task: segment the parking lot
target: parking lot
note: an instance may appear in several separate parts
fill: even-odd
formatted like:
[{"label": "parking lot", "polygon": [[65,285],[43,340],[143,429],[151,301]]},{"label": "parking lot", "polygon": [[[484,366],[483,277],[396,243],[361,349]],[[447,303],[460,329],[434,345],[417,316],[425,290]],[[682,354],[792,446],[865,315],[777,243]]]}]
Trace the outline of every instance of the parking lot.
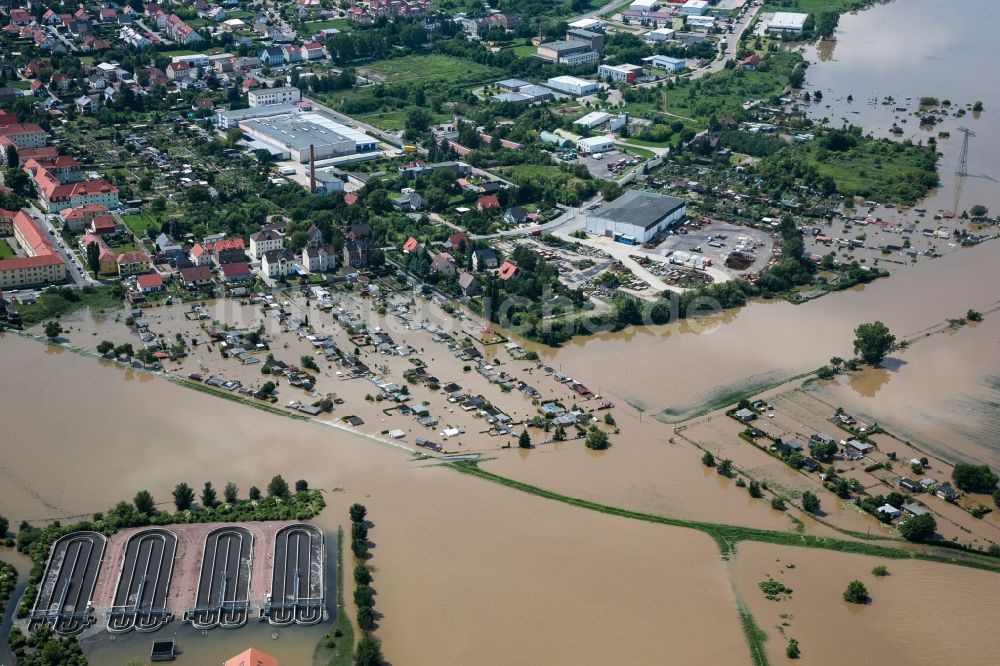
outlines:
[{"label": "parking lot", "polygon": [[275,537],[271,592],[267,603],[260,613],[273,625],[282,626],[293,624],[315,624],[322,620],[324,615],[324,571],[325,551],[322,532],[313,525],[298,524],[285,527],[278,531]]},{"label": "parking lot", "polygon": [[[719,221],[712,221],[702,224],[692,220],[677,229],[656,246],[653,252],[667,257],[676,252],[684,252],[700,255],[712,260],[712,266],[732,275],[758,271],[764,268],[771,256],[774,246],[774,239],[771,233],[758,229],[735,225]],[[727,267],[726,260],[732,252],[738,252],[752,261],[743,268]]]},{"label": "parking lot", "polygon": [[106,545],[104,536],[95,532],[78,532],[64,536],[55,542],[40,585],[33,609],[29,617],[29,631],[33,631],[42,625],[50,625],[57,634],[74,635],[95,621],[90,604],[100,569]]},{"label": "parking lot", "polygon": [[252,563],[253,535],[247,528],[236,526],[226,526],[210,532],[205,540],[195,607],[185,614],[185,620],[190,621],[195,628],[208,629],[218,626],[225,628],[236,628],[245,624],[249,616]]},{"label": "parking lot", "polygon": [[114,633],[125,633],[134,629],[145,632],[157,630],[173,618],[168,609],[167,601],[177,544],[177,536],[166,529],[155,528],[140,531],[132,535],[127,542],[111,609],[108,616],[108,631]]},{"label": "parking lot", "polygon": [[[643,159],[628,155],[620,150],[615,149],[596,155],[579,154],[579,163],[584,164],[592,176],[606,180],[615,180],[626,172],[630,167],[640,163]],[[624,161],[628,161],[640,160],[629,166],[624,165],[617,167]]]}]

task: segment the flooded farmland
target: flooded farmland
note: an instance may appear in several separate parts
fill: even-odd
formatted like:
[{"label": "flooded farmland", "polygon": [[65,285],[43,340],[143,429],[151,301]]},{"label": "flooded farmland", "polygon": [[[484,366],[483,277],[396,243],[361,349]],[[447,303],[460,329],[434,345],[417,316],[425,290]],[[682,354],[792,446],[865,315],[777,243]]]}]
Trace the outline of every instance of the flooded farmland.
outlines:
[{"label": "flooded farmland", "polygon": [[[391,661],[410,664],[531,662],[601,664],[623,659],[653,664],[668,652],[689,663],[720,663],[747,652],[730,588],[714,542],[700,533],[624,520],[547,501],[475,479],[342,432],[265,413],[203,395],[143,374],[149,381],[126,381],[125,370],[65,351],[54,355],[45,345],[8,335],[0,343],[0,358],[10,375],[25,378],[14,392],[6,383],[0,414],[8,425],[4,448],[0,504],[12,522],[88,516],[145,487],[162,502],[177,482],[234,481],[243,489],[264,483],[277,471],[288,479],[307,478],[313,487],[326,489],[329,505],[316,522],[330,535],[345,518],[347,505],[357,500],[369,506],[381,638]],[[307,664],[321,631],[282,629],[278,641],[255,628],[210,634],[206,641],[182,628],[179,635],[186,653],[178,663],[216,663],[222,651],[253,641],[287,663]],[[95,646],[96,663],[119,663],[148,656],[150,636],[129,636]],[[59,418],[26,419],[44,401],[58,410]],[[585,629],[601,618],[600,632]]]},{"label": "flooded farmland", "polygon": [[[959,664],[992,664],[1000,648],[1000,635],[995,630],[995,619],[1000,613],[1000,598],[988,592],[996,587],[996,574],[925,562],[892,560],[809,549],[784,548],[758,543],[743,543],[733,565],[737,587],[759,627],[769,636],[765,646],[771,663],[787,663],[784,650],[789,636],[799,640],[803,662],[834,666],[847,663],[932,665],[947,662]],[[851,580],[861,580],[872,598],[869,604],[857,605],[844,602],[841,595]],[[793,590],[789,598],[777,601],[767,599],[757,585],[770,577]],[[885,565],[890,575],[880,578],[870,574],[875,565]]]}]

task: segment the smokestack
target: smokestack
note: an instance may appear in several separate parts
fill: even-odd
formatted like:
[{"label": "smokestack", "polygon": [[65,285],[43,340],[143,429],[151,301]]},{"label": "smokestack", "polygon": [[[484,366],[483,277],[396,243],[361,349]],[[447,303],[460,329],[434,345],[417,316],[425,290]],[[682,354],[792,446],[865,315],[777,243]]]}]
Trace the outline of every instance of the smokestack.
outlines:
[{"label": "smokestack", "polygon": [[315,171],[315,156],[314,145],[310,143],[310,193],[315,194],[316,190]]}]

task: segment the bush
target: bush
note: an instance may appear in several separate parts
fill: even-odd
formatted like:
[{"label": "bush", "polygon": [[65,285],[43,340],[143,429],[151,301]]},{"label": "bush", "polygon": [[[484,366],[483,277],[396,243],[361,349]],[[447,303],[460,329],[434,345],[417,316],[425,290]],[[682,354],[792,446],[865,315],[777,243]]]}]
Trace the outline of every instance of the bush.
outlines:
[{"label": "bush", "polygon": [[289,487],[287,483],[280,474],[279,475],[275,475],[269,483],[267,488],[268,496],[275,497],[284,498],[289,495]]},{"label": "bush", "polygon": [[301,479],[295,482],[295,491],[300,492],[308,490],[308,481]]},{"label": "bush", "polygon": [[786,648],[786,656],[791,659],[795,659],[799,658],[800,654],[800,650],[798,642],[795,638],[789,638]]},{"label": "bush", "polygon": [[787,508],[782,498],[778,497],[774,497],[771,501],[771,508],[776,510],[783,511]]},{"label": "bush", "polygon": [[357,644],[355,655],[355,666],[381,666],[383,659],[380,640],[365,635]]},{"label": "bush", "polygon": [[803,492],[802,501],[802,505],[804,510],[810,513],[815,514],[820,511],[820,501],[818,497],[810,491]]},{"label": "bush", "polygon": [[751,481],[748,488],[748,492],[750,496],[754,498],[758,498],[762,497],[762,492],[759,483],[755,481]]},{"label": "bush", "polygon": [[710,452],[706,452],[703,456],[701,460],[703,465],[708,466],[706,467],[711,467],[715,466],[715,461],[714,457]]},{"label": "bush", "polygon": [[595,450],[602,450],[607,449],[610,445],[608,436],[609,435],[595,426],[591,426],[586,437],[585,443],[586,447]]},{"label": "bush", "polygon": [[977,465],[966,463],[957,463],[954,468],[952,478],[958,488],[967,492],[990,493],[997,489],[998,478],[987,465]]},{"label": "bush", "polygon": [[869,596],[865,586],[861,581],[855,580],[849,583],[842,596],[845,601],[856,604],[866,604],[869,600]]},{"label": "bush", "polygon": [[876,565],[872,570],[872,574],[877,577],[883,577],[888,576],[888,572],[887,568],[883,565]]}]

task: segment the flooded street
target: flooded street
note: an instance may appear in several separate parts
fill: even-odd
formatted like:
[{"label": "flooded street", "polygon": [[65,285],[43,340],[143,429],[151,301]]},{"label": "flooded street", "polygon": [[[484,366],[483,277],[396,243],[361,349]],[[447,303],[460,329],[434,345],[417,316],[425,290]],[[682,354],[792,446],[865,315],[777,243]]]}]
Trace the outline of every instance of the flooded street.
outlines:
[{"label": "flooded street", "polygon": [[[289,480],[308,478],[312,487],[328,489],[328,507],[315,521],[330,535],[345,518],[348,504],[359,500],[369,508],[378,612],[383,614],[378,632],[390,661],[409,664],[609,663],[622,660],[653,664],[668,652],[688,663],[720,663],[747,652],[725,570],[712,539],[697,532],[629,521],[544,500],[410,458],[406,453],[315,424],[294,421],[201,394],[141,373],[131,373],[70,352],[53,353],[45,346],[10,334],[0,341],[0,358],[9,374],[25,378],[14,392],[7,383],[0,413],[8,428],[4,446],[0,504],[13,523],[92,514],[145,487],[161,502],[179,480],[194,485],[212,479],[217,487],[232,479],[244,491],[280,472]],[[277,641],[255,628],[222,634],[222,642],[184,639],[185,654],[178,663],[217,664],[220,652],[252,642],[290,664],[307,663],[320,632],[283,630]],[[148,657],[150,634],[97,648],[114,663]],[[26,419],[43,401],[59,411],[59,418]],[[190,636],[174,622],[163,635]],[[588,630],[599,616],[602,631]]]},{"label": "flooded street", "polygon": [[[992,0],[969,0],[953,8],[935,0],[897,0],[856,13],[842,15],[835,41],[826,41],[808,49],[807,90],[823,92],[823,101],[810,105],[809,116],[818,120],[826,118],[836,127],[844,123],[858,125],[880,137],[887,137],[894,123],[903,130],[896,138],[925,142],[936,136],[938,143],[941,187],[920,205],[929,211],[952,210],[955,204],[956,172],[963,138],[957,128],[964,126],[977,134],[969,141],[968,172],[958,200],[958,213],[978,203],[989,207],[994,216],[1000,208],[1000,95],[992,63],[1000,43],[995,27],[1000,23],[1000,6]],[[951,101],[948,114],[935,116],[940,121],[934,125],[921,125],[918,115],[921,96]],[[984,104],[983,112],[973,112],[970,107],[978,100]],[[959,118],[955,114],[960,107],[968,111]],[[942,131],[950,133],[950,138],[937,137]],[[886,97],[893,97],[892,103],[882,104]]]}]

